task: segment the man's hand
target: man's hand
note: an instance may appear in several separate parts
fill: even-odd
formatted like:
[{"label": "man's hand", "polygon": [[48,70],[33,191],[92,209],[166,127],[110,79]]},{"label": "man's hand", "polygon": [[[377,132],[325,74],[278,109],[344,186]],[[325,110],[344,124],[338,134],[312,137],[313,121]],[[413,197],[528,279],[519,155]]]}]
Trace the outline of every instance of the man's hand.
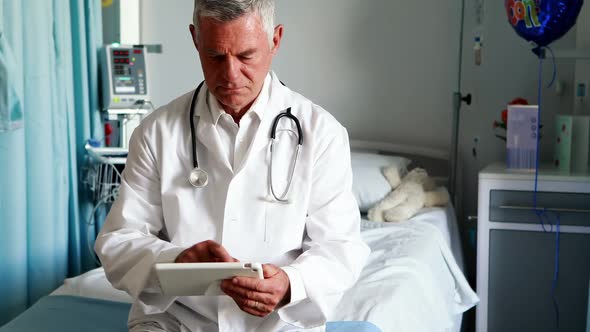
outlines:
[{"label": "man's hand", "polygon": [[221,288],[227,295],[231,297],[242,310],[250,314],[261,317],[265,317],[279,307],[289,302],[290,298],[290,281],[287,274],[280,268],[271,264],[263,264],[264,280],[247,277],[236,277],[222,281]]},{"label": "man's hand", "polygon": [[180,253],[175,259],[175,263],[190,263],[213,262],[237,262],[238,260],[229,255],[229,254],[223,246],[211,240],[207,240],[194,245]]}]

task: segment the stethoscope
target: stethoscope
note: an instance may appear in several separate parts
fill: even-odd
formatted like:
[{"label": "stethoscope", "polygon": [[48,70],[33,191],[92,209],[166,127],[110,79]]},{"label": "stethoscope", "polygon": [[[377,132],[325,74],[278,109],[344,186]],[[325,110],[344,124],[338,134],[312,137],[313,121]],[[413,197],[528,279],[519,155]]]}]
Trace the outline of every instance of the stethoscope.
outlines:
[{"label": "stethoscope", "polygon": [[[273,121],[272,127],[270,135],[271,140],[270,151],[270,161],[268,177],[269,185],[271,193],[275,200],[279,202],[288,203],[289,201],[287,198],[290,190],[296,165],[299,158],[300,150],[303,140],[303,136],[301,127],[297,117],[291,113],[291,109],[289,106],[285,111],[278,114]],[[276,138],[277,127],[279,120],[284,117],[291,120],[296,124],[298,141],[295,156],[292,161],[289,174],[287,186],[281,195],[277,195],[274,189],[273,180],[273,169],[272,165],[273,159],[273,150]],[[195,106],[200,90],[205,82],[201,82],[195,91],[191,100],[189,116],[191,133],[193,169],[190,171],[189,180],[190,184],[196,188],[204,188],[208,183],[209,176],[206,171],[199,167],[198,162],[198,156],[196,146],[196,138],[194,118]],[[285,129],[287,131],[294,132],[291,130]]]}]

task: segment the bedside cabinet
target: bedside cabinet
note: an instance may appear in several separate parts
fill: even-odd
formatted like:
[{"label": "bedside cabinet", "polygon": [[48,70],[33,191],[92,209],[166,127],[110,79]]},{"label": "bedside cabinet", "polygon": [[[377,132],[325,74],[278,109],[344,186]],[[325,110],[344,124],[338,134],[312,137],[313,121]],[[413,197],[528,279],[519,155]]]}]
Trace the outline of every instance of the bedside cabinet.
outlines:
[{"label": "bedside cabinet", "polygon": [[548,167],[540,169],[538,180],[537,207],[546,209],[552,223],[556,222],[556,214],[560,216],[559,255],[559,273],[555,291],[559,312],[559,329],[556,328],[557,322],[551,290],[554,277],[556,242],[556,227],[545,226],[545,232],[533,210],[534,172],[507,170],[505,165],[497,163],[487,167],[479,173],[477,256],[477,293],[481,300],[476,310],[476,328],[477,332],[536,331],[590,331],[589,313],[590,281],[590,173],[565,175]]}]

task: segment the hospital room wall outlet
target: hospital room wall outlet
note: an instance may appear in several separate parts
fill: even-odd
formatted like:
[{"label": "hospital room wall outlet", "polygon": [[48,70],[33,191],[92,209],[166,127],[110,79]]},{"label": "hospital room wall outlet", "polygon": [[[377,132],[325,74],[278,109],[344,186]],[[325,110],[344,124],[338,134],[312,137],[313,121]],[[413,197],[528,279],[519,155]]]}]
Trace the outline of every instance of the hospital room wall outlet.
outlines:
[{"label": "hospital room wall outlet", "polygon": [[427,173],[424,169],[416,168],[408,173],[405,169],[400,169],[396,166],[390,166],[383,169],[383,174],[392,187],[392,190],[387,196],[368,211],[368,219],[372,221],[391,222],[398,222],[406,220],[414,216],[418,211],[424,207],[446,206],[450,199],[448,192],[444,187],[437,187],[434,181]]}]

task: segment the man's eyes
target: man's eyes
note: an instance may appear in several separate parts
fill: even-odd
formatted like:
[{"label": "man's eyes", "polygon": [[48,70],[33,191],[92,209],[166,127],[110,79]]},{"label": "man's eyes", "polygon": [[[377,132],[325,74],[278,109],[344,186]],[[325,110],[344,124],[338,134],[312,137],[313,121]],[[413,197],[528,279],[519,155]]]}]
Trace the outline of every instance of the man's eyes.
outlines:
[{"label": "man's eyes", "polygon": [[[238,59],[242,60],[243,61],[248,61],[253,59],[254,57],[254,55],[250,54],[246,55],[238,55]],[[210,58],[218,62],[224,61],[226,58],[226,56],[224,55],[211,55]]]}]

